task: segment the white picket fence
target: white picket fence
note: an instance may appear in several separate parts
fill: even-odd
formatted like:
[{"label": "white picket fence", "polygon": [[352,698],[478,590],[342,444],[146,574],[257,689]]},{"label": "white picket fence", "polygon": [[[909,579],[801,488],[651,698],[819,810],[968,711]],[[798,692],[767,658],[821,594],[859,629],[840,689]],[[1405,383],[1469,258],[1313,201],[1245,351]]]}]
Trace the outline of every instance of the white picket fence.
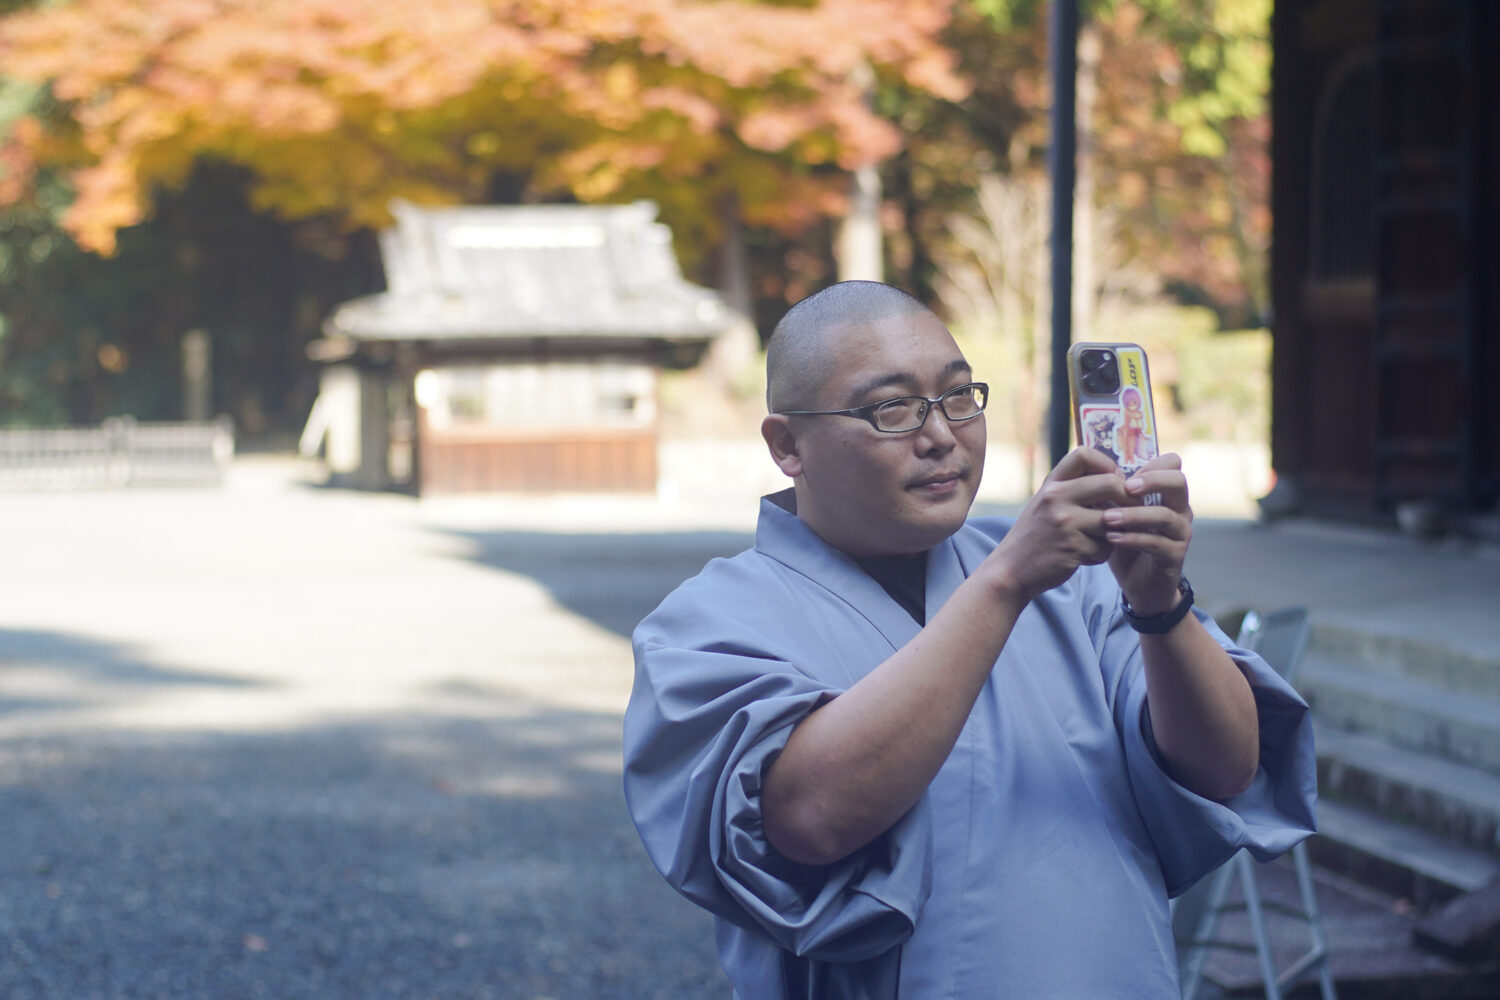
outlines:
[{"label": "white picket fence", "polygon": [[227,417],[214,422],[141,422],[129,417],[107,419],[99,428],[0,429],[0,490],[76,490],[147,486],[220,485],[234,454],[233,427]]}]

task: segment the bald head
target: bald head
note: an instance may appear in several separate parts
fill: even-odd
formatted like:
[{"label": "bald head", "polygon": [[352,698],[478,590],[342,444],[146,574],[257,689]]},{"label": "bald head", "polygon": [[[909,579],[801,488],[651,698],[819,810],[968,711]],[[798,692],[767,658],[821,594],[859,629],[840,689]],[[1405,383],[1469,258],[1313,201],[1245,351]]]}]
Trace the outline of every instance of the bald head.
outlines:
[{"label": "bald head", "polygon": [[929,310],[916,298],[893,286],[871,281],[843,281],[830,286],[802,300],[790,309],[777,324],[767,344],[767,407],[772,414],[783,410],[815,408],[818,393],[831,367],[831,351],[835,349],[835,334],[839,329],[869,325],[881,319]]}]

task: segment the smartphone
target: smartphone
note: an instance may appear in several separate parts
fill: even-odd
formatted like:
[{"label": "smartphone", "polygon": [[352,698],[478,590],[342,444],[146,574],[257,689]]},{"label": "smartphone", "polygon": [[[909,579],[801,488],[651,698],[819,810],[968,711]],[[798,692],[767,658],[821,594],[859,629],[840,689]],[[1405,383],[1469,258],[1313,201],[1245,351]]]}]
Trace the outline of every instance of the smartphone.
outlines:
[{"label": "smartphone", "polygon": [[1110,456],[1125,474],[1131,474],[1160,453],[1146,354],[1140,346],[1129,343],[1077,343],[1069,349],[1067,356],[1075,429],[1079,443],[1099,450]]}]

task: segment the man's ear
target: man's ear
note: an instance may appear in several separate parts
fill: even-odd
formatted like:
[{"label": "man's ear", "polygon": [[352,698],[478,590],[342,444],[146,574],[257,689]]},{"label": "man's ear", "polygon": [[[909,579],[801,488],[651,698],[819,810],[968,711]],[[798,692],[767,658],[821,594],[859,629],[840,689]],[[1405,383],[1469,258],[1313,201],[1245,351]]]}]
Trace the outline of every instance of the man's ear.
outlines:
[{"label": "man's ear", "polygon": [[789,418],[781,414],[769,414],[762,420],[761,433],[768,446],[772,458],[784,474],[791,478],[800,477],[802,470],[802,461],[798,448],[798,443]]}]

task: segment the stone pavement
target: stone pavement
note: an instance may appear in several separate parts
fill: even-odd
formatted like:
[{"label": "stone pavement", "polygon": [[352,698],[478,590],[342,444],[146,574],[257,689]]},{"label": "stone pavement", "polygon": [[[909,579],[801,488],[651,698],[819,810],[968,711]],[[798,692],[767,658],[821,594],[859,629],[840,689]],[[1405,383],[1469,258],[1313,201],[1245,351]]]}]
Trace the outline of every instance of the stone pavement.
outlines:
[{"label": "stone pavement", "polygon": [[[424,501],[313,488],[299,466],[279,460],[241,459],[224,490],[0,495],[0,907],[0,996],[7,1000],[113,998],[723,998],[728,991],[713,959],[710,921],[664,887],[642,854],[619,795],[619,716],[630,684],[629,628],[672,587],[708,559],[748,545],[761,478],[715,478],[651,497],[468,498]],[[1428,546],[1366,531],[1201,518],[1189,573],[1209,610],[1307,603],[1321,616],[1500,647],[1500,559],[1495,551]],[[1366,921],[1382,901],[1357,900],[1346,917]]]}]

